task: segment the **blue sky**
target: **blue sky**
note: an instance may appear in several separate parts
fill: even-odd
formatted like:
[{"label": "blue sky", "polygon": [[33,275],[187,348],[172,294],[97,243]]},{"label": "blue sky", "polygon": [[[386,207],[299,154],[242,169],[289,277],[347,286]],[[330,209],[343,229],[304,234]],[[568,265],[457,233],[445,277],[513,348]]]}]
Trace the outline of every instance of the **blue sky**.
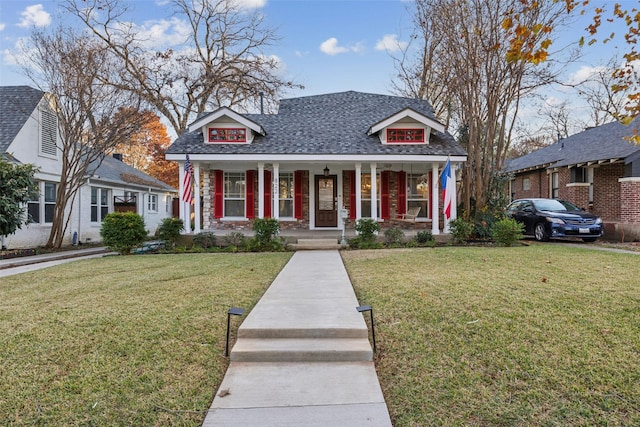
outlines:
[{"label": "blue sky", "polygon": [[[306,89],[290,92],[288,96],[301,96],[350,90],[386,94],[391,94],[391,80],[394,74],[394,63],[391,57],[397,47],[410,40],[412,24],[408,2],[400,0],[236,0],[257,6],[264,15],[266,24],[277,30],[280,40],[265,53],[279,57],[285,77],[304,85]],[[21,75],[12,56],[21,37],[27,37],[32,26],[54,25],[61,15],[55,1],[1,0],[0,5],[0,85],[30,84],[29,80]],[[144,31],[154,30],[154,40],[167,43],[179,35],[182,28],[179,21],[172,19],[169,0],[131,0],[132,12],[130,19]],[[604,64],[613,54],[622,38],[620,33],[613,44],[603,45],[599,43],[583,49],[586,56],[566,69],[565,77],[568,82],[588,74],[594,67]],[[570,28],[561,29],[562,39],[553,46],[560,46],[577,42],[589,20],[584,16]],[[549,102],[571,99],[572,95],[559,88],[548,94]],[[616,30],[621,33],[623,29],[622,23],[608,24],[608,28],[601,33]],[[627,7],[637,6],[637,0],[622,0]]]}]

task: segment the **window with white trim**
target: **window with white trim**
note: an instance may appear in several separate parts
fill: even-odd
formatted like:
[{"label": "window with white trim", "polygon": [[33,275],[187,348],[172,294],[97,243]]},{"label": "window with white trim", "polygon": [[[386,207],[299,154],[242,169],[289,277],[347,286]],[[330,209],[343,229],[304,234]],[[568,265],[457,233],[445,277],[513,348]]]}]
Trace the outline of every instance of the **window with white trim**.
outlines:
[{"label": "window with white trim", "polygon": [[294,175],[293,171],[288,173],[279,173],[279,217],[294,217]]},{"label": "window with white trim", "polygon": [[424,129],[419,128],[411,129],[395,129],[387,129],[387,143],[422,143],[425,141],[424,134]]},{"label": "window with white trim", "polygon": [[527,191],[530,190],[530,178],[526,177],[524,177],[522,183],[522,189],[523,191]]},{"label": "window with white trim", "polygon": [[53,157],[57,157],[57,117],[54,112],[47,108],[40,109],[40,143],[39,150],[40,154]]},{"label": "window with white trim", "polygon": [[552,172],[550,176],[550,197],[553,198],[558,198],[559,196],[559,173],[557,172]]},{"label": "window with white trim", "polygon": [[224,172],[224,217],[245,217],[245,194],[246,180],[244,172]]},{"label": "window with white trim", "polygon": [[27,203],[28,223],[45,224],[49,224],[53,222],[53,218],[56,201],[57,184],[53,182],[38,182],[39,194],[37,198]]},{"label": "window with white trim", "polygon": [[158,210],[158,196],[155,194],[149,194],[148,197],[148,206],[147,208],[149,212],[157,212]]},{"label": "window with white trim", "polygon": [[[363,173],[361,176],[361,213],[363,217],[371,217],[371,212],[372,201],[371,192],[372,182],[370,173]],[[379,219],[380,215],[380,202],[379,204],[380,196],[380,178],[379,174],[376,174],[377,191],[376,204],[376,215]]]},{"label": "window with white trim", "polygon": [[407,205],[407,211],[411,208],[421,207],[417,217],[418,218],[429,218],[429,176],[426,174],[407,174],[407,191],[406,195]]},{"label": "window with white trim", "polygon": [[208,142],[246,142],[246,128],[209,128]]},{"label": "window with white trim", "polygon": [[102,188],[95,187],[91,187],[91,222],[102,222],[106,216],[109,212],[109,200],[110,190]]}]

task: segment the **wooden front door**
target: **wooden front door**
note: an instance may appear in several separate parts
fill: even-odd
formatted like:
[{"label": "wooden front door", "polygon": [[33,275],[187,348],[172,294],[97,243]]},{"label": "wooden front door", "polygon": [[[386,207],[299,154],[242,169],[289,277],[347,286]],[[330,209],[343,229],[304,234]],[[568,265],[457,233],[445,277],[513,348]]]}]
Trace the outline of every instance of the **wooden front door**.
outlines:
[{"label": "wooden front door", "polygon": [[337,175],[324,176],[318,175],[315,178],[315,227],[337,227],[338,212],[337,211]]}]

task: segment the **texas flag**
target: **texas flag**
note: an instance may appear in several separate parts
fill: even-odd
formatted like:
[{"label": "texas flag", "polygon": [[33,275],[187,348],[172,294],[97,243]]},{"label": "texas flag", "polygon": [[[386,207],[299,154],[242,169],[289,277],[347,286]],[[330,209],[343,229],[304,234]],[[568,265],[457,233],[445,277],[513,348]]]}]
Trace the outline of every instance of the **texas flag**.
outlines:
[{"label": "texas flag", "polygon": [[443,209],[444,217],[447,221],[451,218],[452,206],[452,192],[455,191],[455,184],[451,169],[450,160],[451,159],[447,159],[447,162],[444,168],[440,178],[441,182],[442,193],[443,199]]}]

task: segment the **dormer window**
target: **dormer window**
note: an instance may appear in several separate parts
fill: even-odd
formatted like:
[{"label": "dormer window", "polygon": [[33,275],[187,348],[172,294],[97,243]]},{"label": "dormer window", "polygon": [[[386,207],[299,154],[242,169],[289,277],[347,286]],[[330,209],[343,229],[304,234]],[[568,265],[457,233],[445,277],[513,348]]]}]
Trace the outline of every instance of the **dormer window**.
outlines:
[{"label": "dormer window", "polygon": [[209,128],[209,142],[214,142],[218,143],[223,142],[238,143],[242,143],[246,142],[246,128]]},{"label": "dormer window", "polygon": [[424,143],[424,129],[387,129],[387,143]]}]

